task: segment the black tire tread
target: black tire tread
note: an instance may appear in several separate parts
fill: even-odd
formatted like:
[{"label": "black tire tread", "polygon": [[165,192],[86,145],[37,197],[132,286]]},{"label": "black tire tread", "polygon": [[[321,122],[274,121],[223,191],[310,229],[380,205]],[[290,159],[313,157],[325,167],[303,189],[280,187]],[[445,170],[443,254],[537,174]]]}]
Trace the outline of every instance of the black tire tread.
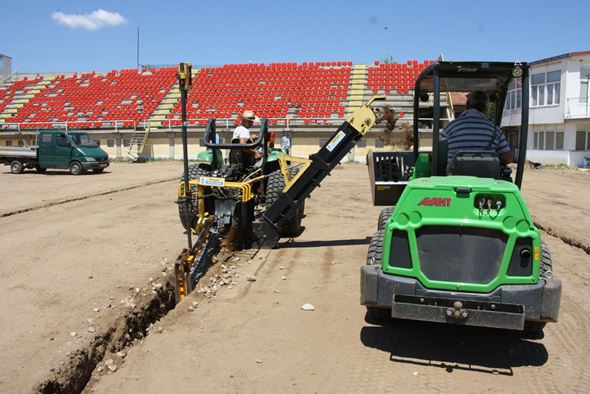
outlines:
[{"label": "black tire tread", "polygon": [[[186,214],[186,205],[180,202],[178,205],[179,216],[181,223],[186,230],[193,228],[196,223],[196,219],[198,214],[198,208],[197,204],[193,204],[190,211],[189,216],[189,220],[187,223]],[[200,164],[194,164],[189,166],[189,180],[194,180],[199,178],[202,176],[208,176],[210,172],[200,167]],[[183,174],[180,178],[181,181],[184,181],[184,171]]]},{"label": "black tire tread", "polygon": [[[545,278],[552,278],[553,276],[551,254],[550,250],[547,244],[543,241],[541,241],[541,255],[540,270],[539,274],[541,281]],[[529,334],[533,334],[537,336],[540,336],[547,323],[548,322],[542,321],[525,321],[524,332]]]},{"label": "black tire tread", "polygon": [[[383,241],[384,231],[379,229],[371,238],[367,254],[366,265],[380,266],[382,262],[383,248]],[[391,319],[391,308],[386,308],[367,305],[366,308],[365,322],[372,324],[383,324]]]},{"label": "black tire tread", "polygon": [[[286,217],[278,224],[279,234],[283,237],[291,237],[299,235],[301,227],[301,220],[304,214],[304,200],[300,201],[297,209],[292,209],[288,212]],[[266,196],[266,204],[268,208],[281,197],[285,184],[283,176],[280,170],[276,170],[270,174],[267,181]],[[291,169],[290,171],[291,175],[296,175],[296,169]]]},{"label": "black tire tread", "polygon": [[387,222],[391,217],[394,209],[394,207],[388,207],[382,209],[379,215],[378,220],[377,231],[382,230],[384,229]]},{"label": "black tire tread", "polygon": [[381,265],[382,261],[383,245],[383,238],[384,234],[383,230],[379,230],[371,237],[368,250],[367,256],[366,265]]}]

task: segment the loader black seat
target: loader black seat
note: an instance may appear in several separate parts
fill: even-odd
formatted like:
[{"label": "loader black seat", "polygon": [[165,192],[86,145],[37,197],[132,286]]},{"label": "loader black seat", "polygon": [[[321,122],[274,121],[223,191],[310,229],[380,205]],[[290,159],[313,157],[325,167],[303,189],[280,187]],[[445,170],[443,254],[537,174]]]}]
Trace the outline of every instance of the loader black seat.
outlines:
[{"label": "loader black seat", "polygon": [[472,176],[486,178],[501,179],[501,164],[498,156],[495,151],[485,150],[465,150],[457,153],[450,163],[447,171],[448,175],[459,175]]}]

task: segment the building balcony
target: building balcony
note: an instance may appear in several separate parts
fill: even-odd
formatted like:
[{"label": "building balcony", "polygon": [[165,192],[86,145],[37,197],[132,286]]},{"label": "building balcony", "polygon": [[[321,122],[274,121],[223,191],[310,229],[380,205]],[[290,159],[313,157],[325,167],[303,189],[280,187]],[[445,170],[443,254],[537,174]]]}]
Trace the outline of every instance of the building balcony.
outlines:
[{"label": "building balcony", "polygon": [[565,116],[566,119],[577,119],[590,118],[590,99],[587,97],[574,97],[572,98],[568,98],[566,107]]}]

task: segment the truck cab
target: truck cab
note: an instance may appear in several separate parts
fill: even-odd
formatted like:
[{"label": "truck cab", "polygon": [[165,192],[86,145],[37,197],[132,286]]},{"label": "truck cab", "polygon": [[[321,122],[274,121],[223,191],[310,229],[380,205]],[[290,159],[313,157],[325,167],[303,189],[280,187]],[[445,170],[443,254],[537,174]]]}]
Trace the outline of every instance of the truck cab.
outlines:
[{"label": "truck cab", "polygon": [[97,145],[86,132],[69,132],[61,130],[56,131],[52,130],[47,130],[39,132],[37,150],[38,166],[41,170],[50,168],[63,169],[69,169],[72,174],[77,175],[86,171],[91,170],[95,172],[101,172],[109,165],[108,158],[108,154]]}]

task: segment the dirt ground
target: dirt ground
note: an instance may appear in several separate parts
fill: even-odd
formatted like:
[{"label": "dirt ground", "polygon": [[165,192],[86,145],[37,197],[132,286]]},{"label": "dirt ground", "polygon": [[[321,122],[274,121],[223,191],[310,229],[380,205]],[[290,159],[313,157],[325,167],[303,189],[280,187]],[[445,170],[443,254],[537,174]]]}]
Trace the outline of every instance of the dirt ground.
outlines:
[{"label": "dirt ground", "polygon": [[[237,287],[220,289],[216,297],[206,298],[195,292],[157,323],[158,329],[114,359],[118,367],[114,374],[100,363],[85,391],[90,392],[362,392],[411,390],[421,392],[478,392],[493,391],[586,392],[590,377],[584,366],[590,360],[590,324],[588,254],[551,236],[543,235],[552,249],[555,274],[565,282],[559,323],[548,325],[543,339],[527,339],[501,331],[396,321],[385,327],[365,323],[364,310],[359,304],[359,269],[366,257],[369,236],[375,231],[379,207],[372,207],[365,165],[349,164],[336,168],[306,203],[305,232],[299,238],[235,263],[241,273]],[[106,174],[80,177],[33,174],[16,176],[0,172],[0,193],[3,213],[70,199],[86,189],[88,198],[0,217],[0,305],[2,312],[0,344],[0,392],[29,392],[50,375],[55,375],[76,349],[85,347],[92,334],[89,330],[111,324],[116,312],[129,307],[124,301],[141,296],[150,277],[156,282],[186,243],[177,218],[175,181],[164,181],[179,176],[181,163],[159,162],[142,165],[114,164]],[[543,170],[526,174],[524,192],[535,219],[584,239],[590,227],[582,208],[588,194],[589,175],[571,171]],[[314,305],[314,312],[300,309],[305,302]],[[7,188],[23,191],[19,197],[7,192]],[[246,274],[256,276],[256,282],[245,281]],[[201,283],[206,283],[216,270],[211,270]],[[194,311],[188,311],[194,300],[199,303]],[[553,186],[550,196],[543,185]],[[140,186],[158,179],[162,183]],[[106,184],[112,193],[102,194]],[[118,192],[132,184],[138,187]]]},{"label": "dirt ground", "polygon": [[522,191],[527,204],[535,222],[542,228],[551,233],[567,239],[577,246],[586,246],[586,251],[590,254],[590,216],[588,212],[588,198],[590,194],[590,172],[585,172],[568,169],[550,169],[530,170],[525,171]]},{"label": "dirt ground", "polygon": [[[177,214],[175,180],[108,194],[101,193],[168,179],[177,179],[182,170],[179,162],[160,162],[147,165],[115,163],[100,175],[71,176],[66,173],[37,174],[33,172],[16,175],[10,174],[7,167],[0,167],[0,191],[3,212],[13,212],[19,209],[37,208],[27,212],[0,218],[0,308],[2,315],[0,322],[0,359],[3,366],[0,375],[0,392],[27,392],[49,374],[51,368],[58,369],[68,353],[83,345],[90,336],[88,318],[99,324],[121,306],[120,301],[130,294],[129,288],[142,287],[150,277],[159,278],[163,259],[173,261],[185,243]],[[40,206],[84,196],[88,198],[44,208]]]}]

